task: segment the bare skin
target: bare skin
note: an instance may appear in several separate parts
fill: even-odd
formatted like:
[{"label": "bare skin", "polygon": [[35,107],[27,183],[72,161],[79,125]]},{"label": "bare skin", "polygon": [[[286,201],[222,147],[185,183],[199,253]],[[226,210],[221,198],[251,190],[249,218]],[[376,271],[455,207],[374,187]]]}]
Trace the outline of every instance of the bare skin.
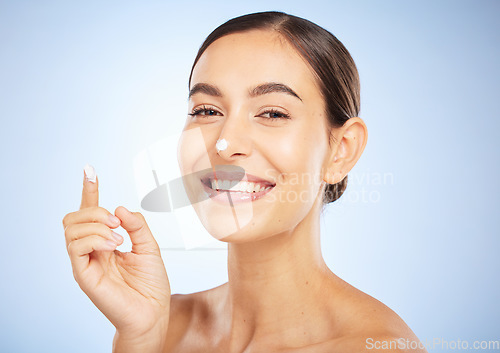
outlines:
[{"label": "bare skin", "polygon": [[[337,183],[351,170],[363,152],[367,139],[366,124],[358,117],[352,118],[342,127],[332,131],[335,143],[329,145],[323,100],[314,77],[303,59],[274,32],[256,30],[227,36],[213,42],[202,56],[194,69],[190,88],[201,82],[218,88],[219,96],[203,92],[192,95],[189,102],[190,111],[202,106],[206,111],[186,121],[185,130],[201,128],[212,165],[224,164],[237,165],[254,174],[274,178],[277,184],[272,192],[287,195],[291,193],[307,195],[306,199],[293,201],[274,198],[253,202],[253,221],[227,237],[221,225],[220,210],[217,206],[194,206],[200,219],[214,236],[228,242],[228,283],[203,292],[186,295],[173,295],[171,303],[171,315],[167,347],[167,352],[329,352],[366,351],[367,338],[381,341],[403,337],[415,342],[419,340],[399,316],[382,303],[348,284],[332,273],[323,260],[320,245],[320,229],[321,197],[325,183]],[[300,99],[280,91],[257,97],[250,97],[247,92],[262,82],[283,82],[299,94]],[[189,155],[180,155],[180,165],[185,175],[193,170],[202,158],[191,151]],[[290,178],[294,174],[316,173],[322,177],[320,184],[309,180],[294,184]],[[290,115],[293,119],[269,121],[269,113],[263,113],[263,108],[273,107]],[[228,149],[218,154],[213,145],[221,137],[229,141]],[[180,147],[186,149],[194,145],[187,141]]]},{"label": "bare skin", "polygon": [[[279,235],[251,244],[229,244],[229,281],[221,286],[202,292],[184,295],[176,294],[172,296],[170,322],[166,352],[278,352],[369,352],[374,350],[367,349],[367,339],[371,337],[375,341],[389,341],[401,338],[419,342],[417,337],[398,315],[382,303],[345,282],[329,270],[322,258],[318,242],[318,234],[302,232],[298,228],[292,236]],[[309,229],[319,221],[297,226]],[[261,251],[257,261],[252,254]],[[238,252],[247,252],[247,257],[243,259],[244,254],[234,255]],[[317,219],[318,212],[310,216]],[[399,352],[395,349],[385,352]]]},{"label": "bare skin", "polygon": [[[80,210],[66,214],[63,220],[67,250],[72,264],[74,277],[80,287],[91,300],[116,328],[116,333],[113,343],[114,351],[123,353],[132,352],[158,352],[163,351],[168,323],[170,303],[170,287],[166,271],[159,248],[141,213],[130,211],[121,206],[116,209],[114,214],[99,206],[98,177],[94,183],[84,178]],[[132,252],[120,252],[115,248],[123,242],[123,237],[118,234],[114,236],[112,230],[120,226],[127,232],[132,242]]]},{"label": "bare skin", "polygon": [[[305,61],[275,32],[257,30],[228,35],[212,43],[202,56],[194,69],[190,88],[202,83],[218,90],[199,90],[190,97],[185,130],[200,129],[205,147],[197,150],[195,143],[185,136],[180,142],[179,165],[184,176],[209,166],[228,165],[241,167],[248,173],[275,182],[274,188],[263,198],[252,202],[251,214],[243,204],[230,205],[235,213],[248,220],[235,231],[228,232],[226,206],[210,201],[193,205],[198,216],[212,236],[228,243],[228,282],[215,288],[192,294],[170,296],[170,286],[158,246],[142,215],[119,206],[115,211],[116,223],[111,222],[110,212],[98,206],[98,186],[84,180],[81,209],[65,216],[63,222],[68,250],[77,282],[89,297],[117,328],[113,352],[216,352],[220,353],[259,352],[371,352],[368,342],[389,342],[400,338],[418,343],[418,338],[397,314],[379,301],[355,288],[336,276],[325,264],[320,247],[320,221],[322,196],[326,185],[340,182],[359,160],[367,141],[367,127],[360,117],[352,117],[341,127],[329,130],[324,112],[324,102],[314,76]],[[113,238],[111,230],[121,225],[129,233],[133,246],[131,254],[115,250],[122,240]],[[268,82],[279,82],[291,88],[300,98],[280,90],[256,95],[249,94],[255,87]],[[230,143],[225,151],[216,151],[215,144],[222,137]],[[394,344],[382,352],[407,351]],[[295,180],[296,175],[314,175],[320,178]],[[289,195],[301,195],[290,200]],[[427,352],[423,349],[411,352]]]},{"label": "bare skin", "polygon": [[[167,341],[167,352],[322,352],[328,353],[341,352],[369,352],[375,349],[368,349],[367,339],[373,338],[372,342],[393,341],[402,338],[411,342],[419,342],[419,340],[399,316],[381,302],[358,290],[331,273],[328,283],[331,289],[325,290],[324,296],[331,299],[324,306],[318,305],[309,309],[309,314],[305,311],[296,312],[295,326],[282,324],[282,333],[276,324],[268,326],[273,330],[269,333],[265,333],[265,325],[261,326],[251,338],[244,340],[235,333],[231,335],[230,328],[231,316],[223,303],[228,294],[228,283],[218,287],[202,292],[184,295],[176,294],[172,295],[171,308],[172,312]],[[384,349],[383,352],[406,352],[402,349]],[[314,309],[322,311],[321,315],[314,316],[310,314]],[[424,350],[408,350],[412,352],[427,352]],[[324,331],[318,335],[318,327]],[[247,325],[244,318],[241,325]],[[306,310],[307,304],[300,310]],[[301,322],[300,317],[304,318]]]}]

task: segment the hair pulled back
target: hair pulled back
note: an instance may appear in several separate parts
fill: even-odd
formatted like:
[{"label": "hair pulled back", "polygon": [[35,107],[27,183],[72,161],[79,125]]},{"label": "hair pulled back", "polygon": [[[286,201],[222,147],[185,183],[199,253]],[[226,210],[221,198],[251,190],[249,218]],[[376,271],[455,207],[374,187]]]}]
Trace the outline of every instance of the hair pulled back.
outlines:
[{"label": "hair pulled back", "polygon": [[[281,12],[272,11],[248,14],[234,18],[217,27],[203,42],[194,61],[189,79],[189,85],[196,64],[206,49],[216,40],[230,34],[259,29],[264,30],[274,30],[280,33],[297,51],[308,63],[315,75],[325,102],[326,114],[329,125],[329,136],[333,127],[341,127],[348,119],[359,115],[360,107],[360,87],[358,71],[350,54],[344,46],[332,33],[308,20]],[[327,184],[323,196],[323,203],[327,204],[340,198],[347,187],[347,174],[341,181],[335,184]]]}]

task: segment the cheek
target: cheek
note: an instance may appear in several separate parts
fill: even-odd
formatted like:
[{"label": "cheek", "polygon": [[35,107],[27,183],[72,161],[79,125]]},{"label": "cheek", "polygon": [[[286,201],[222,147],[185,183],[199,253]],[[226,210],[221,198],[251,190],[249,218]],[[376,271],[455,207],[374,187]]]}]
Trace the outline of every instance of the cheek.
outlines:
[{"label": "cheek", "polygon": [[295,129],[273,139],[269,140],[268,157],[279,176],[277,181],[279,185],[269,202],[273,204],[277,201],[280,209],[286,209],[293,214],[288,221],[293,222],[288,224],[287,220],[281,220],[281,226],[285,227],[292,226],[297,220],[302,218],[309,212],[312,205],[317,199],[322,179],[321,171],[326,149],[325,140],[317,136],[323,136],[318,129],[313,129],[304,126],[302,129]]},{"label": "cheek", "polygon": [[206,168],[210,168],[211,166],[209,157],[206,146],[204,137],[201,128],[197,127],[195,128],[187,129],[183,131],[177,145],[177,156],[178,162],[182,175],[185,175],[197,172]]},{"label": "cheek", "polygon": [[323,139],[318,138],[320,132],[309,131],[305,128],[299,129],[298,133],[290,132],[280,137],[276,137],[270,140],[268,150],[275,165],[278,170],[282,175],[280,176],[283,180],[293,178],[298,179],[300,184],[307,184],[309,180],[318,179],[324,157],[325,148]]},{"label": "cheek", "polygon": [[177,145],[177,157],[184,187],[188,197],[191,203],[195,204],[203,198],[202,187],[200,180],[201,176],[211,169],[210,160],[206,148],[203,136],[200,128],[194,128],[183,131]]},{"label": "cheek", "polygon": [[193,139],[193,136],[188,132],[191,130],[184,130],[182,133],[177,146],[177,157],[180,170],[183,175],[187,174],[192,168],[193,160],[195,159],[195,155],[196,151],[190,148],[189,147],[190,143]]}]

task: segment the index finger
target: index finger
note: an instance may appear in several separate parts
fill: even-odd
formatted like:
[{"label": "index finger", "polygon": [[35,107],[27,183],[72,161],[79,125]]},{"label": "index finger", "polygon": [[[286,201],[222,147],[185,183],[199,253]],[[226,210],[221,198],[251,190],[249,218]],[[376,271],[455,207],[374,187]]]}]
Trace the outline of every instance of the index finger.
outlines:
[{"label": "index finger", "polygon": [[98,190],[98,182],[96,173],[94,167],[88,164],[84,168],[84,177],[83,184],[82,197],[80,209],[98,206],[99,195]]}]

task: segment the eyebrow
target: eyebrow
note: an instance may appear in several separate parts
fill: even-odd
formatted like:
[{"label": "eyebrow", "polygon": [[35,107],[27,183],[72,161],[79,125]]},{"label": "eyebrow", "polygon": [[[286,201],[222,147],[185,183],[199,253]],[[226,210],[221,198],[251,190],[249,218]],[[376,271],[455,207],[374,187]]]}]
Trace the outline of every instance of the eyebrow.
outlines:
[{"label": "eyebrow", "polygon": [[[284,84],[275,82],[267,82],[259,85],[249,91],[249,96],[253,98],[259,96],[272,93],[285,93],[295,97],[302,101],[302,100],[295,91],[294,91],[288,86]],[[219,97],[223,96],[220,90],[216,86],[206,83],[196,83],[193,87],[189,92],[188,98],[190,98],[194,95],[198,93],[203,93],[212,96]]]}]

